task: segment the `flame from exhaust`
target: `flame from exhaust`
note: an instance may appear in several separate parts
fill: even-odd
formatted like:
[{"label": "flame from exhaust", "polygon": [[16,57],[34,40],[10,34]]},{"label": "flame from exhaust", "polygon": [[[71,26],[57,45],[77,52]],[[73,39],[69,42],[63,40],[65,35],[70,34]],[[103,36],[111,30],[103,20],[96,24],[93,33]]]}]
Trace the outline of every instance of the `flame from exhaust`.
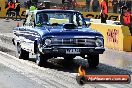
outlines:
[{"label": "flame from exhaust", "polygon": [[79,66],[79,67],[78,71],[80,76],[84,76],[86,73],[84,69],[83,70],[82,66]]}]

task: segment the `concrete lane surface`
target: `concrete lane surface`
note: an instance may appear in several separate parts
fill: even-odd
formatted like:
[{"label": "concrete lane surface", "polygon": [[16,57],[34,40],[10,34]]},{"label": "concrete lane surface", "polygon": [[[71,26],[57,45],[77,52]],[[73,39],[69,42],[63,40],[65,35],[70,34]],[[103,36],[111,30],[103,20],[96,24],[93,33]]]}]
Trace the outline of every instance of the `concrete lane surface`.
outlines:
[{"label": "concrete lane surface", "polygon": [[[3,69],[1,70],[0,71],[0,78],[4,79],[2,80],[0,80],[0,83],[4,86],[6,87],[3,88],[18,88],[19,85],[20,87],[21,88],[29,88],[30,86],[34,88],[83,88],[119,88],[117,87],[124,88],[130,88],[132,85],[132,84],[86,84],[83,86],[78,85],[76,81],[77,70],[79,65],[87,65],[87,61],[80,58],[75,59],[74,62],[68,63],[64,62],[64,60],[60,59],[51,59],[46,67],[41,67],[37,66],[34,62],[25,60],[19,59],[13,56],[0,51],[0,69]],[[87,67],[86,69],[86,73],[89,74],[131,74],[131,72],[126,70],[121,69],[103,64],[101,63],[97,69],[91,69]],[[8,82],[8,86],[6,86],[6,82],[7,84]],[[34,85],[35,83],[35,87]],[[1,88],[1,84],[0,87]]]},{"label": "concrete lane surface", "polygon": [[[32,81],[34,80],[31,80],[27,77],[12,69],[6,66],[1,63],[0,64],[0,88],[43,88],[43,86],[38,84],[39,83]],[[1,58],[0,56],[1,59],[5,59],[3,58]]]}]

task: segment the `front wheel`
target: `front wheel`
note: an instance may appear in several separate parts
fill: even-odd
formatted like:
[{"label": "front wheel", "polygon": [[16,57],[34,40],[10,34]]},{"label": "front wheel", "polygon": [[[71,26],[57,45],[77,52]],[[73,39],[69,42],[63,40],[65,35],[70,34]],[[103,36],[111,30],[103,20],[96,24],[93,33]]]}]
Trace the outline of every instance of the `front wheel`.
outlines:
[{"label": "front wheel", "polygon": [[98,66],[99,62],[99,54],[94,54],[96,55],[88,55],[87,59],[88,61],[89,67],[92,68],[96,68]]},{"label": "front wheel", "polygon": [[47,56],[42,54],[43,53],[38,52],[36,55],[36,63],[39,67],[40,65],[41,67],[46,65],[48,57]]},{"label": "front wheel", "polygon": [[27,52],[27,51],[22,49],[20,44],[17,45],[17,50],[18,58],[21,59],[28,60],[29,58],[29,52]]}]

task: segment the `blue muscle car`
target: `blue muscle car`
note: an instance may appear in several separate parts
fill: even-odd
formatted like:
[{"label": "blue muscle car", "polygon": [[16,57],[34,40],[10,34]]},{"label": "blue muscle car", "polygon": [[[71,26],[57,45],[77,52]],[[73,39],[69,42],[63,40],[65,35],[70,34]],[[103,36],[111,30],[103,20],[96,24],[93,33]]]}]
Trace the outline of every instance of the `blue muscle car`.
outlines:
[{"label": "blue muscle car", "polygon": [[50,10],[46,9],[48,10],[36,10],[29,12],[27,17],[23,24],[23,26],[14,28],[13,31],[14,36],[13,41],[17,48],[17,50],[19,58],[28,59],[29,57],[29,53],[32,53],[36,55],[36,58],[35,58],[37,65],[42,66],[46,64],[47,59],[49,59],[55,57],[64,57],[64,59],[71,61],[74,57],[79,56],[80,56],[89,60],[88,61],[90,67],[94,67],[98,66],[99,62],[99,54],[101,54],[105,51],[104,46],[104,40],[102,34],[90,28],[87,28],[87,25],[81,13],[77,11],[69,10]]}]

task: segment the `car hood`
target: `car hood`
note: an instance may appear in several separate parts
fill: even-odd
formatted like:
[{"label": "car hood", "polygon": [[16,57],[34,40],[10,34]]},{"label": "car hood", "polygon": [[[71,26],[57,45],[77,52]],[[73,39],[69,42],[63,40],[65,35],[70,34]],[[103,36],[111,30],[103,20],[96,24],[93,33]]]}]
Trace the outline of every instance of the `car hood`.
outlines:
[{"label": "car hood", "polygon": [[90,28],[82,27],[78,28],[80,27],[73,29],[66,29],[62,27],[45,27],[41,28],[38,32],[40,32],[41,36],[43,37],[58,36],[102,36],[102,34],[98,32],[97,31]]}]

